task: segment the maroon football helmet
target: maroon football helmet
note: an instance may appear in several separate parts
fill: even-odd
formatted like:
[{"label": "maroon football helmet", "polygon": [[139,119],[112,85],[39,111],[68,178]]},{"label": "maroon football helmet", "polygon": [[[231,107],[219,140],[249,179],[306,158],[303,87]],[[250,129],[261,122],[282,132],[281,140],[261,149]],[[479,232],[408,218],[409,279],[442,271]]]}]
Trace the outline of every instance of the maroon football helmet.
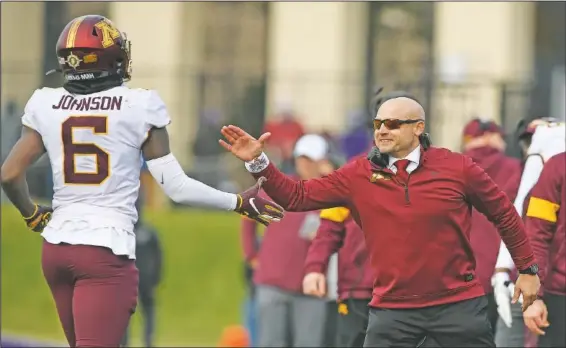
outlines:
[{"label": "maroon football helmet", "polygon": [[67,82],[83,82],[102,79],[107,77],[120,78],[124,81],[128,81],[131,77],[131,68],[130,43],[127,39],[125,33],[120,32],[109,19],[99,15],[86,15],[71,20],[65,27],[60,35],[56,45],[56,51],[60,69],[56,70],[63,73]]}]

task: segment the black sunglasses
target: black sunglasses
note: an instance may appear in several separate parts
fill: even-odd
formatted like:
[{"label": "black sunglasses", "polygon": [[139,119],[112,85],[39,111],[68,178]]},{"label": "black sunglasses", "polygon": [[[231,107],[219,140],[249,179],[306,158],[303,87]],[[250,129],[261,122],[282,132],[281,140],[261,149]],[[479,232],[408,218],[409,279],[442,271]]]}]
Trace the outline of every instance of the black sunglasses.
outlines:
[{"label": "black sunglasses", "polygon": [[374,130],[376,130],[380,129],[383,124],[387,129],[392,130],[399,129],[402,125],[407,124],[411,124],[423,121],[419,119],[415,120],[415,119],[410,120],[388,119],[375,119],[373,120]]}]

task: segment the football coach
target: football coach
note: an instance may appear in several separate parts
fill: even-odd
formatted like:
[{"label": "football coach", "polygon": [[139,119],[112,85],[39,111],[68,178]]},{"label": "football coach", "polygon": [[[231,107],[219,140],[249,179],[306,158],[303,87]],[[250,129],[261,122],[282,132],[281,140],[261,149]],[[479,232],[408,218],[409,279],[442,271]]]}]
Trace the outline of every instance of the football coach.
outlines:
[{"label": "football coach", "polygon": [[378,104],[374,120],[374,138],[376,147],[367,158],[356,159],[323,178],[301,181],[294,180],[281,173],[263,153],[263,147],[270,134],[266,132],[257,140],[240,128],[232,125],[223,127],[221,132],[227,141],[220,140],[220,144],[237,157],[246,162],[246,168],[257,179],[266,178],[263,188],[270,197],[289,211],[317,210],[340,206],[347,207],[363,231],[375,276],[364,347],[415,347],[426,335],[442,346],[481,347],[496,347],[487,315],[487,300],[475,271],[475,260],[470,244],[471,211],[473,206],[494,223],[520,271],[513,302],[523,295],[523,311],[535,301],[540,285],[537,266],[521,220],[509,198],[471,158],[444,148],[421,146],[421,140],[425,126],[425,112],[420,103],[409,94],[397,93]]}]

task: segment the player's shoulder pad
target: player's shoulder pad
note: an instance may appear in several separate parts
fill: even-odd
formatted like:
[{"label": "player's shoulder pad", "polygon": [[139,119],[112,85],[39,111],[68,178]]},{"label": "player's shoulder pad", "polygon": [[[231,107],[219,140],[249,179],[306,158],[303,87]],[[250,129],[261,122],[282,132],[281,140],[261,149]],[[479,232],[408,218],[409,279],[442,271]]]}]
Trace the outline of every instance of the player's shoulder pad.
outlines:
[{"label": "player's shoulder pad", "polygon": [[39,88],[34,90],[34,91],[26,103],[24,110],[24,114],[34,114],[38,111],[37,109],[43,100],[47,100],[49,96],[53,94],[53,88],[47,88]]},{"label": "player's shoulder pad", "polygon": [[38,93],[45,95],[45,94],[60,93],[65,92],[65,89],[61,87],[55,88],[47,87],[43,87],[35,90],[34,94],[37,93]]},{"label": "player's shoulder pad", "polygon": [[135,104],[139,105],[145,109],[148,109],[152,107],[156,104],[163,103],[162,99],[158,95],[157,91],[151,89],[137,88],[129,88],[129,92],[131,100]]},{"label": "player's shoulder pad", "polygon": [[138,89],[131,89],[131,97],[135,99],[135,104],[139,106],[147,116],[146,122],[153,127],[161,128],[170,124],[171,120],[164,102],[156,90],[136,88]]},{"label": "player's shoulder pad", "polygon": [[39,88],[41,89],[35,89],[34,91],[28,100],[25,107],[26,111],[31,108],[33,108],[34,105],[45,96],[45,93],[44,88]]},{"label": "player's shoulder pad", "polygon": [[349,216],[350,212],[347,208],[343,207],[334,207],[336,208],[331,208],[322,210],[320,213],[320,218],[328,220],[339,223],[344,222]]}]

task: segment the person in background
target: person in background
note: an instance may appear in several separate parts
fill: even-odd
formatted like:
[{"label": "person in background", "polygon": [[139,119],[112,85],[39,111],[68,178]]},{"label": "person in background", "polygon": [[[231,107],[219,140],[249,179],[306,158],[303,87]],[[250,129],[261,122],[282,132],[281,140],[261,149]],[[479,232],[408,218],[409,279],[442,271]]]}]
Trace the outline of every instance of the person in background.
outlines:
[{"label": "person in background", "polygon": [[266,151],[270,153],[274,158],[280,161],[281,170],[286,173],[293,173],[293,148],[298,139],[305,134],[304,128],[298,119],[292,107],[289,103],[281,103],[277,108],[276,114],[267,121],[264,127],[264,132],[270,132],[272,135],[267,145]]},{"label": "person in background", "polygon": [[[515,200],[521,176],[521,162],[517,159],[505,155],[506,145],[502,128],[492,121],[475,118],[466,125],[463,130],[463,153],[473,159],[507,195],[511,201]],[[488,299],[488,316],[494,335],[497,327],[498,314],[491,279],[498,255],[501,238],[496,228],[486,217],[474,208],[472,212],[472,219],[470,237],[471,246],[474,252],[476,263],[476,273]],[[514,306],[516,311],[521,312],[521,305]],[[520,330],[517,335],[522,336],[524,331]]]},{"label": "person in background", "polygon": [[[246,262],[254,269],[254,282],[256,286],[256,304],[258,312],[258,345],[262,347],[318,347],[322,345],[326,309],[324,300],[302,294],[303,268],[308,249],[320,223],[319,212],[314,212],[288,213],[279,223],[270,225],[266,229],[259,248],[257,242],[257,223],[248,219],[242,219],[242,237]],[[328,153],[328,144],[320,135],[308,134],[299,139],[294,148],[295,167],[299,178],[306,179],[320,177],[318,162],[325,160]]]},{"label": "person in background", "polygon": [[368,144],[373,141],[371,132],[372,128],[367,126],[369,117],[366,113],[360,110],[356,110],[349,113],[347,119],[347,130],[341,139],[341,147],[347,159],[349,160],[363,152],[367,152]]},{"label": "person in background", "polygon": [[559,122],[555,118],[549,117],[544,117],[540,118],[537,118],[529,122],[529,121],[523,119],[518,123],[516,132],[518,140],[519,145],[521,149],[522,155],[523,160],[526,161],[528,154],[528,150],[532,142],[532,138],[535,132],[536,128],[540,125],[545,125]]},{"label": "person in background", "polygon": [[[326,267],[325,277],[327,289],[325,296],[318,296],[326,301],[326,309],[325,326],[323,342],[323,346],[328,347],[340,347],[336,333],[339,325],[338,310],[339,264],[338,252],[337,251],[329,255]],[[339,168],[345,163],[345,158],[340,149],[332,144],[332,138],[329,132],[320,134],[326,139],[329,145],[329,151],[327,160],[319,161],[319,173],[323,176],[327,175]],[[315,238],[317,238],[319,232],[317,231]],[[321,224],[323,222],[321,213]]]},{"label": "person in background", "polygon": [[338,251],[338,318],[336,334],[336,343],[338,347],[361,347],[364,341],[369,315],[369,306],[373,285],[373,274],[369,260],[369,255],[365,246],[363,232],[355,222],[347,208],[339,207],[321,210],[321,224],[309,250],[305,264],[305,276],[303,282],[303,290],[305,294],[320,297],[327,296],[327,280],[325,275],[327,271],[330,256]]},{"label": "person in background", "polygon": [[540,347],[566,347],[566,278],[566,250],[564,246],[566,242],[566,215],[563,205],[566,201],[566,152],[562,152],[550,158],[545,164],[538,181],[534,187],[527,207],[525,222],[526,229],[536,257],[544,271],[541,274],[541,287],[538,299],[524,313],[525,324],[534,334],[541,335],[538,342]]},{"label": "person in background", "polygon": [[[139,271],[139,284],[138,289],[139,293],[138,297],[144,319],[143,330],[143,339],[144,347],[154,347],[154,337],[156,314],[155,291],[161,280],[162,268],[162,250],[158,234],[154,227],[143,221],[142,216],[143,198],[141,193],[136,203],[136,208],[139,216],[138,221],[135,225],[134,230],[136,237],[136,266]],[[129,330],[128,328],[121,345],[125,347],[129,344]]]},{"label": "person in background", "polygon": [[[531,191],[538,180],[545,162],[553,156],[566,150],[566,140],[564,123],[561,124],[552,119],[537,119],[527,124],[519,125],[517,133],[522,146],[528,146],[524,152],[523,171],[520,184],[514,206],[520,215],[525,218]],[[501,243],[492,281],[499,314],[498,328],[496,334],[496,344],[500,347],[536,347],[537,338],[535,334],[524,329],[523,313],[513,308],[510,303],[517,274],[514,263],[505,245]],[[525,333],[523,337],[509,332],[524,331]]]}]

